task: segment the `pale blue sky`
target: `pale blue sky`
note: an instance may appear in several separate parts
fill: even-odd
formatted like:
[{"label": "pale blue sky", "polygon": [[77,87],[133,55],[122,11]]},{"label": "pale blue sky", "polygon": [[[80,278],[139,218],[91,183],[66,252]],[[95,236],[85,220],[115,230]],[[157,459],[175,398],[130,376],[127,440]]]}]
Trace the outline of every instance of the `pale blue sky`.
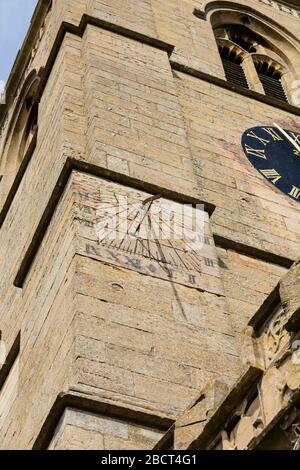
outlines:
[{"label": "pale blue sky", "polygon": [[38,0],[0,0],[0,81],[6,82],[17,54],[22,44],[29,26],[31,18]]}]

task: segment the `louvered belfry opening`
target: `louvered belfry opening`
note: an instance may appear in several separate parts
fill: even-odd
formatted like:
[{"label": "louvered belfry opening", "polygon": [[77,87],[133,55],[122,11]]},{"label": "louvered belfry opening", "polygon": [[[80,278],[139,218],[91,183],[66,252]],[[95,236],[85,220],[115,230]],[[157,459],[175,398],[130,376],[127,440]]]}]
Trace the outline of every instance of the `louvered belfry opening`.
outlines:
[{"label": "louvered belfry opening", "polygon": [[[250,29],[247,25],[251,25],[251,21],[245,17],[242,24],[222,24],[222,18],[218,17],[218,21],[215,22],[214,32],[227,81],[239,87],[253,90],[259,93],[263,93],[267,96],[288,103],[289,101],[285,86],[286,84],[282,77],[288,70],[282,57],[278,54],[270,41],[259,33]],[[288,81],[290,81],[290,75],[287,75]],[[254,65],[256,69],[256,74],[253,66]]]},{"label": "louvered belfry opening", "polygon": [[250,53],[255,53],[256,51],[256,46],[258,42],[252,33],[245,28],[237,27],[231,27],[228,32],[231,41],[239,46],[244,50]]},{"label": "louvered belfry opening", "polygon": [[249,88],[244,71],[242,65],[242,61],[240,57],[238,57],[235,51],[229,49],[228,47],[220,46],[219,50],[223,65],[225,74],[227,81],[235,85],[245,88]]},{"label": "louvered belfry opening", "polygon": [[265,62],[260,62],[255,64],[258,75],[260,80],[262,84],[266,95],[277,99],[283,101],[288,102],[281,79],[281,75],[275,67]]}]

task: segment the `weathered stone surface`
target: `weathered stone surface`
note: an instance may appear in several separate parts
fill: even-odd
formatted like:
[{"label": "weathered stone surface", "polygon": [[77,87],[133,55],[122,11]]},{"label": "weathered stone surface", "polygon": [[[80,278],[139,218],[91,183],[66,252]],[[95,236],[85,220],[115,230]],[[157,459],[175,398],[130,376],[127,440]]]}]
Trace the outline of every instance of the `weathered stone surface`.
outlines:
[{"label": "weathered stone surface", "polygon": [[[287,274],[287,268],[299,255],[300,239],[299,204],[281,193],[250,166],[241,149],[241,135],[248,127],[277,123],[299,132],[298,113],[292,108],[234,88],[223,82],[225,76],[213,30],[214,20],[220,16],[220,4],[189,0],[61,0],[39,1],[37,12],[8,83],[8,107],[0,106],[1,131],[0,138],[0,330],[8,352],[21,330],[21,349],[11,363],[11,369],[0,386],[0,447],[4,449],[29,449],[36,445],[62,395],[74,400],[75,390],[97,411],[92,414],[68,405],[54,437],[48,436],[51,448],[150,449],[160,437],[167,423],[181,416],[188,426],[176,429],[176,440],[183,449],[201,430],[201,424],[191,422],[204,416],[201,401],[182,416],[189,403],[199,395],[208,380],[219,380],[231,387],[241,373],[244,350],[245,362],[258,368],[272,365],[262,380],[261,391],[266,410],[265,418],[257,415],[257,402],[250,400],[251,417],[245,406],[236,435],[224,430],[222,440],[230,449],[251,446],[251,432],[257,438],[263,418],[268,424],[299,388],[298,369],[292,362],[291,339],[296,339],[299,304],[299,263]],[[177,204],[204,202],[204,247],[200,256],[178,243],[158,247],[155,241],[133,247],[132,232],[120,246],[99,238],[101,196],[109,186],[111,195],[118,192],[141,204],[154,194],[169,205],[171,200]],[[300,41],[298,11],[280,8],[267,0],[242,0],[230,2],[230,10],[239,9],[233,19],[251,15],[250,25],[268,42],[271,33],[275,49],[288,53],[295,77],[300,71],[300,60],[294,44]],[[283,308],[290,324],[272,323],[274,311],[269,314],[271,323],[260,325],[267,337],[253,328],[244,349],[243,332],[250,318],[284,275],[280,290]],[[28,115],[32,104],[39,109],[31,123]],[[123,412],[118,419],[108,415]],[[132,424],[133,415],[141,425]],[[292,90],[286,89],[290,103]],[[283,36],[278,25],[285,25]]]},{"label": "weathered stone surface", "polygon": [[285,275],[281,281],[280,286],[280,293],[282,301],[283,306],[286,313],[289,316],[293,315],[296,311],[300,309],[300,260],[298,260],[293,266],[291,270]]},{"label": "weathered stone surface", "polygon": [[161,432],[138,424],[130,423],[117,419],[93,414],[70,408],[67,408],[64,413],[56,429],[53,439],[49,446],[49,450],[127,450],[139,448],[142,449],[151,449],[153,445],[161,436]]},{"label": "weathered stone surface", "polygon": [[[209,413],[198,413],[198,408],[205,403],[205,388],[195,406],[187,409],[157,445],[157,448],[163,448],[173,441],[175,449],[190,449],[239,450],[266,449],[299,450],[300,413],[299,406],[300,373],[299,352],[299,323],[296,319],[291,326],[291,314],[289,309],[298,293],[294,288],[298,281],[298,264],[297,262],[280,283],[278,288],[269,296],[245,329],[243,345],[244,351],[244,361],[248,366],[247,371],[242,374],[238,382],[222,400],[213,404]],[[294,314],[293,318],[298,316],[298,309]]]},{"label": "weathered stone surface", "polygon": [[206,423],[208,422],[210,414],[218,405],[223,398],[227,390],[228,390],[225,384],[215,381],[211,381],[206,386],[197,400],[176,420],[174,432],[174,448],[180,450],[187,449],[192,442],[200,435]]}]

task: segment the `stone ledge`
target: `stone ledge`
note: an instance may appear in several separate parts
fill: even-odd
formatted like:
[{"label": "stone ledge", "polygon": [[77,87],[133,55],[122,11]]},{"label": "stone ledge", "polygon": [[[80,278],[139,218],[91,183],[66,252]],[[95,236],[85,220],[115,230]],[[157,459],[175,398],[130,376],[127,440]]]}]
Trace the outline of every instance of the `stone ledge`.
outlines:
[{"label": "stone ledge", "polygon": [[96,18],[86,14],[84,14],[78,27],[77,26],[67,22],[62,23],[51,51],[42,77],[38,92],[38,96],[41,97],[49,77],[55,61],[65,36],[68,33],[81,37],[83,36],[87,26],[92,25],[104,30],[110,31],[127,38],[133,39],[158,49],[166,51],[169,57],[174,50],[174,46],[165,42],[113,23]]},{"label": "stone ledge", "polygon": [[294,115],[300,116],[300,108],[268,96],[259,93],[255,91],[238,86],[220,78],[214,76],[185,65],[175,61],[170,60],[172,69],[176,71],[190,75],[194,77],[228,90],[249,98],[288,112]]},{"label": "stone ledge", "polygon": [[138,424],[152,426],[163,431],[167,429],[172,425],[174,421],[171,417],[149,413],[137,407],[123,407],[111,401],[105,400],[102,401],[89,398],[82,393],[71,390],[69,392],[59,394],[56,399],[33,445],[32,450],[46,450],[52,438],[59,421],[67,407],[74,408],[78,410],[85,411],[126,420]]}]

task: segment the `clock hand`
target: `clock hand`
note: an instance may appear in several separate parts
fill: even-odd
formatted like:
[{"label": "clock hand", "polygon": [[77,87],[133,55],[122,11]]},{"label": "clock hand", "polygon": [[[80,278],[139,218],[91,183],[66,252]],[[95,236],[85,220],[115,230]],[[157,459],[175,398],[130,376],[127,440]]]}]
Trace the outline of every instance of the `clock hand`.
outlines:
[{"label": "clock hand", "polygon": [[276,123],[274,121],[273,125],[284,135],[295,148],[297,151],[298,152],[300,153],[300,146],[289,134]]}]

